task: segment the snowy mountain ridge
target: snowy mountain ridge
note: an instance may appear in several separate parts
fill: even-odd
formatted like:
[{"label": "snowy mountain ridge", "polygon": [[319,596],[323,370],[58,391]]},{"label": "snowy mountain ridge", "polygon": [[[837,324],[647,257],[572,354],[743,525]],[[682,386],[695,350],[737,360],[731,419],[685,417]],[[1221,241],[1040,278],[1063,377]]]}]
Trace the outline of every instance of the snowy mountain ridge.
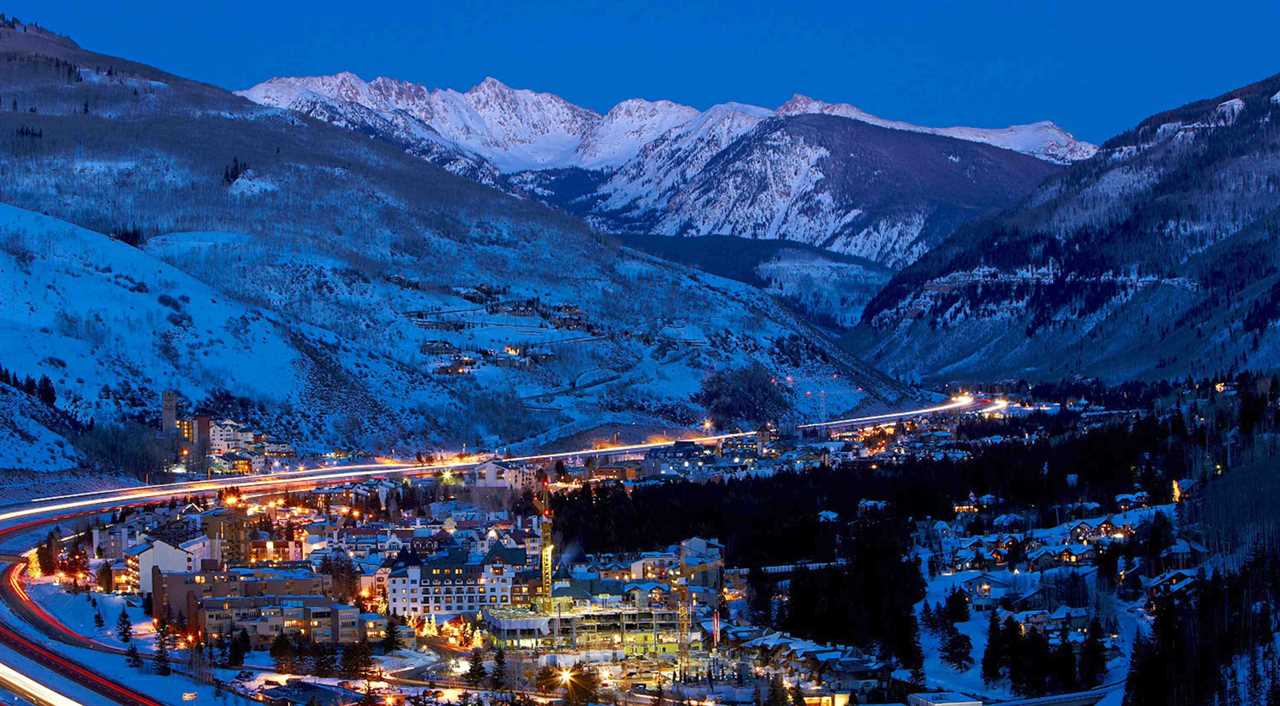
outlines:
[{"label": "snowy mountain ridge", "polygon": [[823,102],[797,93],[777,110],[778,114],[787,115],[816,113],[839,116],[893,129],[927,133],[987,144],[1025,154],[1058,164],[1068,164],[1091,158],[1097,151],[1096,145],[1078,140],[1051,121],[1039,121],[1034,123],[997,128],[953,127],[937,128],[920,126],[905,122],[885,119],[866,112],[850,104]]},{"label": "snowy mountain ridge", "polygon": [[848,104],[823,102],[798,94],[775,110],[739,103],[720,104],[703,111],[665,100],[628,99],[620,102],[603,115],[571,103],[554,94],[513,88],[490,76],[464,93],[451,89],[430,89],[420,84],[380,76],[367,82],[349,71],[327,76],[273,78],[237,93],[263,105],[292,109],[320,99],[370,108],[385,116],[400,111],[412,116],[448,140],[494,163],[505,173],[547,168],[611,169],[625,163],[653,141],[703,115],[727,111],[761,117],[818,113],[839,116],[887,128],[941,135],[1001,147],[1063,165],[1093,156],[1096,146],[1079,140],[1050,121],[992,129],[968,127],[932,128],[881,118]]},{"label": "snowy mountain ridge", "polygon": [[366,82],[350,72],[331,76],[272,79],[240,93],[259,104],[291,110],[388,141],[451,172],[516,195],[536,199],[583,218],[597,230],[616,234],[715,235],[791,240],[870,259],[896,269],[911,263],[958,225],[1020,198],[1063,162],[1090,157],[1096,149],[1047,122],[995,130],[923,127],[882,119],[846,104],[827,104],[797,95],[777,110],[741,103],[722,103],[701,111],[668,101],[626,100],[601,115],[549,94],[511,88],[490,77],[465,93],[383,78]]}]

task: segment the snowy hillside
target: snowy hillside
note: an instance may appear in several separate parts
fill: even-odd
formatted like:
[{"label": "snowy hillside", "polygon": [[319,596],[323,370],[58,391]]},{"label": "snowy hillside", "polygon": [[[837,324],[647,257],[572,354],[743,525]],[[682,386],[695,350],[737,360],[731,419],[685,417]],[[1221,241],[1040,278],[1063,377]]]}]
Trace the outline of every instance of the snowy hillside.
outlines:
[{"label": "snowy hillside", "polygon": [[[5,385],[0,385],[0,472],[20,470],[38,473],[76,469],[83,463],[80,454],[62,432],[61,425],[53,413],[28,396]],[[7,477],[0,476],[0,487],[6,485]]]},{"label": "snowy hillside", "polygon": [[1280,280],[1280,260],[1273,245],[1280,201],[1275,185],[1280,178],[1280,108],[1275,101],[1280,77],[1274,78],[1152,117],[1104,144],[1096,156],[1047,181],[1018,208],[995,219],[966,227],[892,280],[867,308],[857,348],[900,373],[944,378],[999,375],[1050,377],[1081,373],[1109,377],[1207,375],[1242,367],[1271,368],[1280,360]]},{"label": "snowy hillside", "polygon": [[[240,93],[260,104],[288,109],[387,140],[450,171],[516,194],[533,197],[581,216],[604,232],[679,235],[722,234],[756,238],[787,238],[869,258],[896,268],[908,264],[954,227],[984,210],[970,204],[946,204],[946,217],[936,216],[937,203],[838,200],[828,182],[853,169],[874,176],[879,167],[917,171],[925,168],[913,161],[911,139],[899,140],[903,150],[880,152],[877,164],[846,165],[849,153],[829,151],[825,145],[862,126],[948,138],[963,144],[955,149],[971,155],[973,143],[997,147],[984,161],[1003,165],[995,170],[954,159],[952,191],[969,184],[999,195],[982,206],[1003,206],[1033,188],[1049,170],[1017,162],[1021,153],[1056,165],[1087,159],[1095,149],[1048,122],[999,129],[929,128],[879,118],[844,104],[828,104],[797,96],[776,110],[735,103],[715,105],[703,112],[666,101],[626,100],[602,116],[550,94],[512,89],[490,78],[463,94],[380,77],[368,83],[350,73],[331,76],[271,79]],[[841,118],[824,124],[831,133],[800,139],[775,126],[792,124],[810,114]]]},{"label": "snowy hillside", "polygon": [[[500,441],[531,444],[608,425],[689,426],[704,415],[690,397],[709,372],[757,359],[796,380],[797,388],[842,381],[827,399],[832,410],[899,398],[910,391],[860,364],[763,291],[619,247],[561,213],[455,176],[407,153],[403,144],[251,101],[126,60],[98,55],[46,35],[0,29],[0,52],[23,52],[24,61],[0,61],[0,79],[20,110],[0,112],[0,129],[13,136],[4,166],[0,285],[5,302],[0,361],[25,374],[50,376],[60,391],[58,406],[82,419],[107,422],[126,417],[154,423],[161,390],[177,389],[186,408],[232,414],[309,452],[341,446],[401,452]],[[522,95],[516,101],[558,110],[536,96]],[[494,108],[475,97],[477,115]],[[801,396],[799,415],[814,415]]]}]

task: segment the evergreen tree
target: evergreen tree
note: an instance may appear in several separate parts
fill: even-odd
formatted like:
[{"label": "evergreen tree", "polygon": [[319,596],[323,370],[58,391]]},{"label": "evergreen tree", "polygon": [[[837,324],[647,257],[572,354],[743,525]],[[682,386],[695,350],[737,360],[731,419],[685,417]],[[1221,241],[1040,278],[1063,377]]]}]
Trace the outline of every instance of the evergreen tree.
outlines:
[{"label": "evergreen tree", "polygon": [[117,621],[116,631],[118,639],[124,643],[129,643],[132,638],[132,624],[126,609],[122,608]]},{"label": "evergreen tree", "polygon": [[101,629],[105,626],[105,620],[100,610],[95,611],[94,618],[94,623],[96,628]]},{"label": "evergreen tree", "polygon": [[968,598],[964,591],[957,587],[951,590],[947,595],[943,609],[945,620],[952,623],[963,622],[967,621],[970,616]]},{"label": "evergreen tree", "polygon": [[388,619],[386,632],[382,641],[382,650],[384,654],[389,654],[399,649],[403,646],[401,638],[400,638],[398,621],[395,616],[389,616]]},{"label": "evergreen tree", "polygon": [[993,608],[989,615],[986,644],[982,659],[981,666],[983,681],[988,685],[992,685],[1000,681],[1002,677],[1002,667],[1006,659],[1003,648],[1002,634],[996,612]]},{"label": "evergreen tree", "polygon": [[494,662],[491,674],[489,675],[491,688],[498,691],[504,690],[507,686],[506,663],[506,659],[505,650],[500,647],[495,650],[493,657]]},{"label": "evergreen tree", "polygon": [[334,675],[336,668],[335,658],[333,650],[322,645],[316,652],[313,659],[312,668],[312,673],[318,677],[330,677]]},{"label": "evergreen tree", "polygon": [[291,673],[295,671],[295,663],[296,653],[292,641],[283,633],[278,633],[269,647],[269,653],[273,660],[277,671],[284,673]]},{"label": "evergreen tree", "polygon": [[51,380],[46,375],[42,375],[38,381],[36,393],[39,400],[47,406],[51,407],[55,406],[56,400],[56,392]]},{"label": "evergreen tree", "polygon": [[99,590],[105,593],[113,591],[113,580],[111,566],[109,562],[105,561],[99,565],[96,574],[96,580]]},{"label": "evergreen tree", "polygon": [[1077,690],[1077,677],[1076,658],[1068,638],[1067,631],[1064,629],[1058,644],[1054,647],[1050,661],[1048,691],[1055,693],[1062,692],[1069,692]]},{"label": "evergreen tree", "polygon": [[471,654],[469,668],[464,677],[466,681],[471,687],[475,688],[484,682],[487,676],[483,662],[483,653],[478,649],[474,649]]},{"label": "evergreen tree", "polygon": [[135,643],[131,643],[126,652],[126,660],[128,665],[135,668],[141,668],[143,664],[143,661]]},{"label": "evergreen tree", "polygon": [[1087,631],[1086,638],[1082,646],[1079,661],[1079,680],[1083,688],[1094,688],[1101,684],[1106,674],[1106,659],[1105,646],[1103,642],[1103,629],[1098,618],[1094,617],[1091,621]]},{"label": "evergreen tree", "polygon": [[944,662],[957,671],[965,671],[971,666],[973,661],[971,655],[972,646],[969,638],[958,630],[954,625],[948,623],[943,630],[943,641],[941,647],[941,656]]},{"label": "evergreen tree", "polygon": [[162,618],[157,625],[156,632],[156,639],[154,656],[153,660],[155,672],[159,675],[166,676],[171,673],[171,669],[169,651],[169,644],[170,638],[168,622]]},{"label": "evergreen tree", "polygon": [[230,642],[227,647],[228,655],[228,662],[229,666],[238,667],[243,665],[245,657],[250,650],[252,646],[251,640],[246,629],[242,629]]},{"label": "evergreen tree", "polygon": [[42,575],[51,575],[57,572],[60,553],[60,543],[56,534],[51,531],[46,537],[45,541],[38,547],[36,553],[38,566]]},{"label": "evergreen tree", "polygon": [[570,678],[565,690],[565,703],[569,706],[587,706],[596,701],[599,688],[599,675],[594,670],[574,668],[570,674]]},{"label": "evergreen tree", "polygon": [[937,623],[936,619],[936,615],[931,605],[928,601],[924,601],[919,621],[922,627],[931,631],[935,629]]}]

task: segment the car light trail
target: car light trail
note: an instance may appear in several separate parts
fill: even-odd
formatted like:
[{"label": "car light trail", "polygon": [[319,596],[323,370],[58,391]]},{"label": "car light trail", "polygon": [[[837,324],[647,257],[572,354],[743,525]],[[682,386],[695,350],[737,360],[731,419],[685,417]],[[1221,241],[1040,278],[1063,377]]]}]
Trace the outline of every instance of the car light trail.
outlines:
[{"label": "car light trail", "polygon": [[970,395],[962,395],[952,399],[945,404],[914,410],[820,422],[797,425],[798,429],[824,428],[895,419],[948,411],[955,411],[972,406],[978,401]]},{"label": "car light trail", "polygon": [[[372,476],[423,475],[441,471],[470,468],[480,464],[475,459],[423,464],[388,464],[384,463],[331,466],[212,480],[192,481],[54,496],[45,499],[46,503],[0,513],[0,521],[37,516],[46,513],[100,507],[105,510],[104,504],[135,500],[155,500],[184,495],[209,493],[228,487],[247,489],[291,485],[315,485]],[[732,432],[727,433],[604,448],[594,448],[508,457],[501,460],[518,462],[549,461],[580,456],[595,456],[644,451],[671,446],[678,442],[710,443],[751,436],[756,432]],[[911,410],[798,425],[797,429],[821,429],[890,420],[965,409],[989,401],[963,394],[944,404]]]},{"label": "car light trail", "polygon": [[81,703],[65,696],[32,679],[3,663],[0,663],[0,685],[21,696],[43,706],[81,706]]}]

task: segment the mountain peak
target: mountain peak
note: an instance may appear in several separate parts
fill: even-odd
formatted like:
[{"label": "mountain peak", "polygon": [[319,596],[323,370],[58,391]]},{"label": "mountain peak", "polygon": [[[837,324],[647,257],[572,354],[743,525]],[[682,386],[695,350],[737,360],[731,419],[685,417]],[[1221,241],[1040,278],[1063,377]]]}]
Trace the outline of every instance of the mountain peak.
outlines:
[{"label": "mountain peak", "polygon": [[480,82],[467,91],[467,94],[500,93],[505,93],[513,90],[508,85],[497,79],[491,76],[487,76]]}]

